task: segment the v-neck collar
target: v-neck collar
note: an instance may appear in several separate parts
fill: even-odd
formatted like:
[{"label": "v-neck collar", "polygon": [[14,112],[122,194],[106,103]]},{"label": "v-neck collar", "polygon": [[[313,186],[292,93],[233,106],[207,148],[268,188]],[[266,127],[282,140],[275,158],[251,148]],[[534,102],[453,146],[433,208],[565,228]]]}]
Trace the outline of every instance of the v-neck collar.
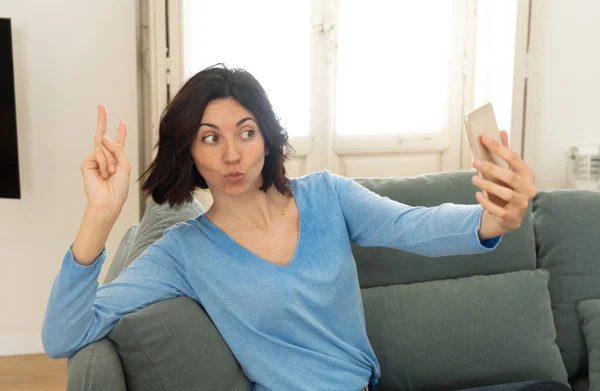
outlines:
[{"label": "v-neck collar", "polygon": [[208,228],[209,232],[214,235],[219,239],[218,242],[225,244],[225,251],[233,251],[234,254],[243,257],[249,257],[263,264],[271,265],[271,266],[282,269],[286,269],[294,265],[302,244],[302,218],[303,214],[302,209],[302,197],[298,196],[297,182],[293,177],[290,181],[290,188],[297,207],[298,219],[298,236],[294,252],[290,261],[285,265],[280,265],[267,260],[251,251],[234,240],[225,232],[206,217],[204,213],[196,219],[205,227]]}]

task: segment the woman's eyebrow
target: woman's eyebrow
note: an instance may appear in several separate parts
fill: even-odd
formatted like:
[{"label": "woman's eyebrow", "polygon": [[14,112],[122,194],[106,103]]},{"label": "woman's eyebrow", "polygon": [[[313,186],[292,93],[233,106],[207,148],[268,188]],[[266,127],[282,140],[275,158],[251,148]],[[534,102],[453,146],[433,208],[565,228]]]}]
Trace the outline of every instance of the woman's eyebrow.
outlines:
[{"label": "woman's eyebrow", "polygon": [[[246,117],[242,119],[235,125],[238,127],[242,125],[245,121],[250,120],[251,120],[256,123],[253,118],[249,117]],[[217,130],[220,131],[220,128],[217,126],[213,124],[209,123],[201,123],[199,126],[199,127],[204,126],[208,126]]]}]

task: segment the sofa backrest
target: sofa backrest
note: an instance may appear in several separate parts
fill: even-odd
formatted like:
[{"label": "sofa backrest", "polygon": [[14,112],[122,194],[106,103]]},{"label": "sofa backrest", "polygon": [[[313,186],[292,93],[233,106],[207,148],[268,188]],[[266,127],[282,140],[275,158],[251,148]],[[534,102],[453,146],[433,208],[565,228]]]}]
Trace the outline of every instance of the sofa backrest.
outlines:
[{"label": "sofa backrest", "polygon": [[548,270],[551,276],[548,287],[551,298],[558,343],[569,376],[588,375],[588,350],[577,308],[579,302],[591,299],[600,299],[600,192],[581,190],[562,190],[539,191],[533,201],[533,217],[538,257],[538,267]]},{"label": "sofa backrest", "polygon": [[[536,266],[536,252],[530,202],[529,210],[519,230],[505,235],[497,249],[486,254],[455,256],[432,258],[388,248],[376,247],[362,247],[352,244],[353,252],[357,266],[361,288],[456,278],[477,275],[489,275],[524,270],[534,270]],[[445,203],[468,204],[478,204],[474,194],[479,190],[472,184],[471,177],[477,173],[473,170],[466,170],[428,174],[412,177],[366,178],[352,178],[357,182],[378,194],[399,202],[415,206],[435,206]]]}]

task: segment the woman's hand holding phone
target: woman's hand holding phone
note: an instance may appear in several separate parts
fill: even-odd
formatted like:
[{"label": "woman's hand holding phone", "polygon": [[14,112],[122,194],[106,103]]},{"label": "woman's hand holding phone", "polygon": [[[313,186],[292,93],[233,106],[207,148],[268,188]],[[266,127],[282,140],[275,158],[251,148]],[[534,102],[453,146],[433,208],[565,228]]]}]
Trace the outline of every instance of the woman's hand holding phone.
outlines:
[{"label": "woman's hand holding phone", "polygon": [[476,198],[485,210],[482,220],[480,235],[484,238],[488,238],[519,229],[528,207],[530,201],[536,194],[535,182],[536,176],[535,172],[522,160],[518,154],[510,149],[508,143],[508,136],[506,131],[501,131],[502,145],[487,136],[482,136],[480,141],[484,147],[507,162],[509,168],[501,167],[489,161],[484,161],[476,159],[472,166],[489,179],[485,179],[478,175],[473,176],[472,180],[474,185],[488,193],[489,199],[481,192],[476,192]]}]

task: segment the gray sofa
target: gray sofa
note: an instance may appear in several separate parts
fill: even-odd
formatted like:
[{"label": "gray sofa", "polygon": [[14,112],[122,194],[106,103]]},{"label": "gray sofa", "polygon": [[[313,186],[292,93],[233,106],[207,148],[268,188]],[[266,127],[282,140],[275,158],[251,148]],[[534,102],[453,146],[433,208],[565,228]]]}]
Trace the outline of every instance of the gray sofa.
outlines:
[{"label": "gray sofa", "polygon": [[[580,190],[538,191],[519,230],[505,235],[497,250],[481,255],[431,258],[386,248],[352,246],[361,287],[368,335],[381,366],[381,376],[375,390],[448,390],[527,380],[555,380],[570,384],[574,390],[600,390],[600,223],[600,193]],[[153,304],[123,317],[107,337],[84,347],[68,361],[67,390],[252,390],[252,385],[201,305],[186,297],[178,297]],[[435,206],[447,202],[474,205],[476,189],[469,180],[475,171],[455,171],[402,178],[353,178],[358,182],[380,195],[411,205]],[[131,226],[122,240],[104,283],[109,283],[169,226],[204,213],[202,205],[196,200],[177,210],[151,203],[140,223]]]}]

